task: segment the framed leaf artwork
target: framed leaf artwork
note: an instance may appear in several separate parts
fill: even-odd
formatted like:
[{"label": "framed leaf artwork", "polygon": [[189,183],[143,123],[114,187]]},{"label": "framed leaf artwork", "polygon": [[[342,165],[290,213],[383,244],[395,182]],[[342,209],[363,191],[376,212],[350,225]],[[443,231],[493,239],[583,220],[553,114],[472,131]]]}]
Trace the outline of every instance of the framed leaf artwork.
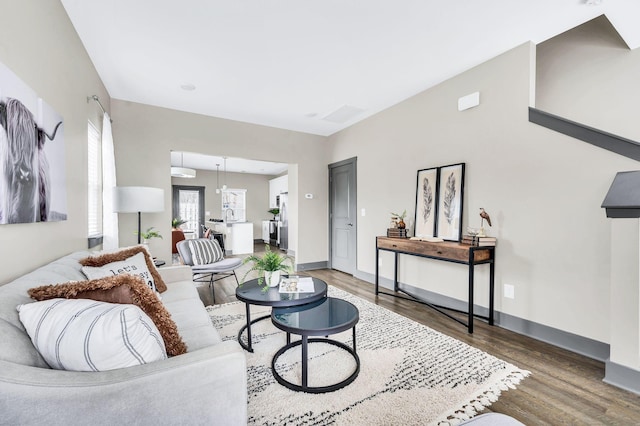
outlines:
[{"label": "framed leaf artwork", "polygon": [[433,237],[435,234],[435,228],[437,212],[438,171],[438,168],[427,169],[419,170],[417,174],[417,178],[415,220],[415,237]]},{"label": "framed leaf artwork", "polygon": [[463,194],[464,188],[464,177],[465,163],[451,165],[440,167],[438,177],[438,213],[436,221],[436,236],[444,240],[455,241],[460,241],[462,233]]}]

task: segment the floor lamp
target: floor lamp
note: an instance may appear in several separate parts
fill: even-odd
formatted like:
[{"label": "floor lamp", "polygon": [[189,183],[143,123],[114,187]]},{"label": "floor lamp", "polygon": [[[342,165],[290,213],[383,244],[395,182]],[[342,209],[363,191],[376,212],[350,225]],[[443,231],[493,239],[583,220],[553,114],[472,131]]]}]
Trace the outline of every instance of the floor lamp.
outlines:
[{"label": "floor lamp", "polygon": [[118,213],[138,213],[138,244],[141,244],[141,212],[150,213],[164,211],[164,190],[159,188],[129,186],[125,187],[114,187],[114,211]]}]

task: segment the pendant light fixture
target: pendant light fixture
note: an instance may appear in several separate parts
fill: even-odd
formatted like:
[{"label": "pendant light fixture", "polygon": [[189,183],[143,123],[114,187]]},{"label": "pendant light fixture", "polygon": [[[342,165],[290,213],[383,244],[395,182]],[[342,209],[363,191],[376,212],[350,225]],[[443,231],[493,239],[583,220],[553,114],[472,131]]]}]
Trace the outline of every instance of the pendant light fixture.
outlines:
[{"label": "pendant light fixture", "polygon": [[216,163],[216,173],[217,181],[216,190],[216,194],[220,194],[219,176],[219,163]]},{"label": "pendant light fixture", "polygon": [[171,167],[171,176],[173,177],[186,178],[195,178],[196,176],[196,170],[194,169],[189,168],[185,168],[183,162],[184,152],[181,152],[181,167]]},{"label": "pendant light fixture", "polygon": [[224,163],[224,183],[222,187],[222,190],[226,190],[227,188],[226,181],[227,183],[227,176],[226,163],[227,157],[223,157]]}]

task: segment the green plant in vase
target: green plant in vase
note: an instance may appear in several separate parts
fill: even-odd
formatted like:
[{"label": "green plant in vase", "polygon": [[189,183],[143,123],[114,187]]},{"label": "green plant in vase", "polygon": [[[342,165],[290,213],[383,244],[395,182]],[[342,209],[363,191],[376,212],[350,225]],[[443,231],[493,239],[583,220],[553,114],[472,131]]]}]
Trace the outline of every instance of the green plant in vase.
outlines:
[{"label": "green plant in vase", "polygon": [[[154,238],[158,238],[162,239],[163,238],[161,234],[156,230],[155,231],[154,227],[149,227],[146,231],[142,231],[140,232],[140,236],[142,239],[144,244],[147,244],[150,239]],[[134,234],[138,234],[137,230],[136,232],[135,230]]]},{"label": "green plant in vase", "polygon": [[252,263],[251,268],[246,272],[241,281],[241,286],[249,274],[254,271],[258,272],[258,284],[263,286],[263,291],[267,291],[269,287],[273,287],[277,286],[280,280],[281,272],[290,273],[293,269],[293,262],[290,257],[271,250],[269,245],[265,245],[265,252],[264,256],[250,255],[243,260],[243,264]]},{"label": "green plant in vase", "polygon": [[171,223],[172,229],[179,229],[181,225],[182,225],[188,222],[187,221],[182,219],[178,217],[179,218],[173,218]]},{"label": "green plant in vase", "polygon": [[274,219],[275,221],[275,217],[280,213],[280,209],[278,208],[273,208],[269,210],[268,211],[268,212],[274,215]]},{"label": "green plant in vase", "polygon": [[403,214],[399,214],[391,212],[392,216],[396,219],[397,227],[400,229],[405,229],[406,227],[406,223],[405,225],[404,219],[406,216],[406,209],[401,213]]}]

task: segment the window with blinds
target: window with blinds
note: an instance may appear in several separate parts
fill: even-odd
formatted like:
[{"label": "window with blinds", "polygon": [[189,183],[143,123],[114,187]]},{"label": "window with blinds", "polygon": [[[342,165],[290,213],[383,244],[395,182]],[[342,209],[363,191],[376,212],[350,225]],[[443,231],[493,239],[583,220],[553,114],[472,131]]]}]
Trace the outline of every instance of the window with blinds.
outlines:
[{"label": "window with blinds", "polygon": [[102,236],[102,171],[101,136],[99,132],[93,124],[89,121],[88,126],[88,238],[94,238]]}]

